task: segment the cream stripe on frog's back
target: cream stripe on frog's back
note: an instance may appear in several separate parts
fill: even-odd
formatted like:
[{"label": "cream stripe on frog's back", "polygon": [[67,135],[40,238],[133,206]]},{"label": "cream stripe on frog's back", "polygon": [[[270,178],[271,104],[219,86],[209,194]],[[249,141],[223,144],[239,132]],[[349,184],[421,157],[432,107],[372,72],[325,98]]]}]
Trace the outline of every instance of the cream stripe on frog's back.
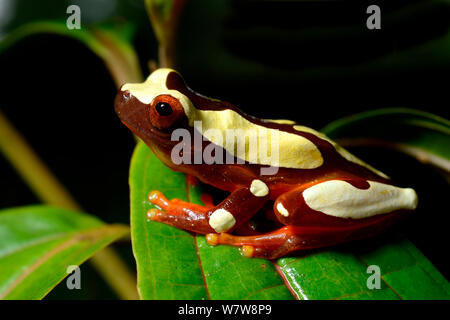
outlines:
[{"label": "cream stripe on frog's back", "polygon": [[293,128],[298,131],[308,132],[317,136],[318,137],[331,143],[338,153],[347,160],[362,166],[370,170],[380,176],[384,178],[389,179],[387,175],[371,166],[355,156],[345,149],[329,138],[324,134],[308,127],[303,126],[299,125],[295,125]]},{"label": "cream stripe on frog's back", "polygon": [[261,119],[264,121],[270,122],[278,124],[281,124],[292,125],[296,124],[296,122],[291,120],[285,119]]},{"label": "cream stripe on frog's back", "polygon": [[[303,169],[311,169],[319,167],[323,164],[323,158],[318,148],[309,140],[299,135],[286,132],[257,125],[249,121],[233,110],[229,109],[219,111],[195,109],[192,113],[194,121],[201,121],[201,126],[196,126],[207,139],[222,147],[235,156],[250,162],[265,165],[280,167]],[[227,129],[235,132],[238,144],[236,148],[227,143],[226,134]],[[272,139],[278,140],[278,150],[271,150],[271,143]],[[217,138],[217,130],[222,134],[222,138]],[[277,156],[273,152],[278,152]],[[255,148],[255,140],[257,148]],[[266,149],[263,146],[265,143]]]},{"label": "cream stripe on frog's back", "polygon": [[[319,167],[323,164],[323,157],[318,148],[309,140],[299,135],[265,127],[252,123],[233,110],[229,109],[219,111],[213,110],[200,110],[195,108],[189,98],[177,90],[168,89],[166,85],[167,76],[172,72],[177,72],[171,69],[159,69],[150,75],[144,83],[128,84],[121,87],[123,91],[127,90],[141,102],[149,105],[157,95],[168,94],[179,100],[189,121],[189,126],[194,126],[196,121],[201,121],[201,127],[197,125],[204,137],[221,147],[234,156],[252,163],[281,167],[301,169],[311,169]],[[234,130],[240,133],[238,137],[243,139],[237,139],[238,145],[233,147],[226,144],[226,130]],[[278,153],[274,154],[267,140],[278,138]],[[257,140],[257,149],[251,147],[248,142]],[[217,137],[217,131],[222,135],[222,139]],[[261,146],[265,143],[266,148],[262,151]]]}]

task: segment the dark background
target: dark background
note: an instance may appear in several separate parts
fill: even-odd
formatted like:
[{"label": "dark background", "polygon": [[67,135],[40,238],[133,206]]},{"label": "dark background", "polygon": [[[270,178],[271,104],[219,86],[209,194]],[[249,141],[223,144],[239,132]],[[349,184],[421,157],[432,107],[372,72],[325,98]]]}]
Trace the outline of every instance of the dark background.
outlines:
[{"label": "dark background", "polygon": [[[448,102],[450,55],[450,5],[444,1],[305,1],[191,0],[185,9],[180,25],[178,39],[178,68],[193,89],[203,94],[231,102],[249,113],[262,118],[287,118],[317,129],[338,118],[357,112],[378,108],[397,107],[416,108],[449,118]],[[81,43],[64,37],[46,34],[28,37],[0,55],[0,108],[87,212],[97,215],[106,222],[129,223],[128,168],[134,142],[132,135],[119,121],[112,108],[116,88],[101,60]],[[402,184],[415,188],[419,194],[420,204],[416,212],[398,226],[448,279],[449,274],[448,241],[449,210],[448,206],[449,186],[441,172],[404,155],[382,149],[358,148],[351,151]],[[69,3],[79,4],[82,11],[82,28],[107,20],[129,20],[137,25],[135,47],[141,60],[144,76],[148,75],[147,60],[157,59],[157,44],[146,15],[142,1],[39,1],[15,0],[13,14],[8,22],[2,23],[0,14],[0,31],[6,32],[25,23],[39,19],[66,18],[65,9]],[[39,202],[4,158],[0,156],[0,204],[2,208]],[[115,298],[89,266],[83,264],[85,291],[72,293],[58,287],[48,298]],[[366,29],[366,7],[371,4],[379,4],[382,14],[382,30]],[[134,270],[130,243],[115,245]]]}]

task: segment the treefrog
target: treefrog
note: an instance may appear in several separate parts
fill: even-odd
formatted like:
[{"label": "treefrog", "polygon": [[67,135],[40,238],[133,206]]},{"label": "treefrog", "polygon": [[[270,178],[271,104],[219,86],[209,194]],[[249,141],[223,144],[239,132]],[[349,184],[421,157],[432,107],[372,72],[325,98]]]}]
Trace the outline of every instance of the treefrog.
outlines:
[{"label": "treefrog", "polygon": [[[115,100],[115,109],[122,122],[147,144],[159,159],[172,170],[183,172],[205,183],[230,193],[221,203],[215,204],[209,200],[200,205],[176,199],[168,200],[160,191],[151,191],[147,199],[157,207],[146,212],[150,220],[161,222],[196,233],[206,235],[207,242],[212,245],[225,244],[240,247],[244,256],[275,259],[299,250],[320,248],[375,235],[399,219],[405,214],[416,208],[418,199],[414,189],[395,186],[389,177],[356,157],[323,134],[290,120],[275,120],[259,119],[246,114],[230,103],[206,97],[191,90],[177,71],[166,68],[156,69],[143,83],[129,83],[122,86]],[[257,229],[252,221],[256,214],[271,226],[266,230]],[[182,134],[189,134],[192,139],[180,140]],[[229,132],[239,132],[231,139],[227,139]],[[205,153],[210,155],[209,160],[205,158]]]}]

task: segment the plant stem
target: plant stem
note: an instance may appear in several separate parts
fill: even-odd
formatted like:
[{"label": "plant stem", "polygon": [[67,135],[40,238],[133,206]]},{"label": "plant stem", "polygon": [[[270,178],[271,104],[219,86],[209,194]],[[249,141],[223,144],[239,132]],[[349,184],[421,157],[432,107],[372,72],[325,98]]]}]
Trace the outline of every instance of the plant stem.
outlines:
[{"label": "plant stem", "polygon": [[137,283],[136,276],[131,273],[128,267],[124,263],[118,254],[110,247],[106,247],[94,255],[90,261],[93,265],[101,274],[105,280],[115,291],[121,299],[130,300],[139,300],[140,298],[137,289]]},{"label": "plant stem", "polygon": [[[45,203],[56,206],[81,211],[80,207],[65,188],[50,171],[28,144],[24,138],[10,123],[3,113],[0,110],[0,150],[6,158],[36,195],[40,199]],[[136,287],[136,278],[112,248],[105,248],[93,256],[90,260],[96,268],[118,295],[121,299],[139,299]]]},{"label": "plant stem", "polygon": [[175,68],[176,61],[176,42],[178,25],[183,10],[186,4],[187,0],[173,0],[172,2],[162,3],[159,1],[149,0],[145,0],[146,10],[153,28],[156,37],[158,41],[159,47],[158,60],[159,58],[159,67],[170,68]]},{"label": "plant stem", "polygon": [[125,83],[130,83],[141,82],[143,77],[140,67],[137,55],[132,48],[126,45],[118,43],[113,34],[110,33],[103,30],[92,30],[96,40],[100,43],[102,48],[107,50],[98,50],[97,54],[103,59],[118,89]]}]

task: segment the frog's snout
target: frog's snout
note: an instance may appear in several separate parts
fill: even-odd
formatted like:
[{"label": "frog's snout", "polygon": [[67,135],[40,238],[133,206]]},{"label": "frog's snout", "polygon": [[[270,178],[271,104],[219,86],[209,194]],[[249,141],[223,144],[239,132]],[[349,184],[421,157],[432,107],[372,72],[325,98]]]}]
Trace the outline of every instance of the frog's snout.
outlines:
[{"label": "frog's snout", "polygon": [[116,96],[114,104],[115,111],[118,116],[123,124],[124,124],[137,135],[143,134],[148,126],[147,122],[146,111],[148,106],[140,101],[135,97],[127,90],[123,91],[121,89]]},{"label": "frog's snout", "polygon": [[116,96],[114,106],[115,104],[115,111],[116,113],[122,121],[124,120],[124,116],[127,112],[129,101],[131,96],[129,92],[130,91],[119,91],[117,95]]}]

